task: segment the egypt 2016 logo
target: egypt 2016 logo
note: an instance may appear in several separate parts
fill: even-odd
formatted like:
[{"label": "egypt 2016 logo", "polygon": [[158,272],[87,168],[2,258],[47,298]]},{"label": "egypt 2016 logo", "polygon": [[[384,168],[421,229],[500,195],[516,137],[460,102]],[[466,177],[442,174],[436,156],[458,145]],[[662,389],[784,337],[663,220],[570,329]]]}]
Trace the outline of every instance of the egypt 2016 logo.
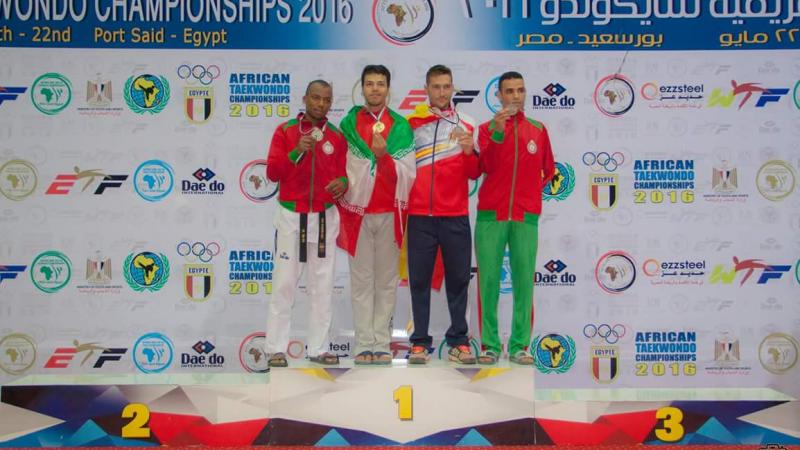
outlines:
[{"label": "egypt 2016 logo", "polygon": [[594,92],[594,102],[599,111],[605,115],[614,118],[622,116],[626,113],[633,107],[635,96],[635,91],[632,81],[620,74],[612,74],[600,80],[597,85]]},{"label": "egypt 2016 logo", "polygon": [[229,295],[240,295],[244,293],[251,295],[255,295],[261,293],[268,295],[272,293],[272,281],[274,266],[274,259],[273,252],[261,249],[252,249],[248,250],[229,250]]},{"label": "egypt 2016 logo", "polygon": [[198,64],[191,66],[184,64],[177,68],[177,74],[179,78],[186,81],[186,85],[184,88],[184,115],[191,123],[200,124],[207,122],[210,118],[214,109],[214,89],[211,85],[213,81],[220,77],[221,71],[217,65],[213,65],[205,66]]},{"label": "egypt 2016 logo", "polygon": [[634,284],[636,277],[636,265],[632,257],[626,253],[621,251],[611,251],[601,256],[595,268],[595,274],[596,280],[601,289],[608,293],[615,294],[621,293],[629,288]]},{"label": "egypt 2016 logo", "polygon": [[651,203],[656,204],[666,203],[670,204],[681,203],[694,203],[695,177],[695,161],[690,159],[682,160],[637,160],[633,163],[634,185],[634,203],[639,204]]},{"label": "egypt 2016 logo", "polygon": [[551,373],[565,373],[571,368],[575,360],[575,342],[570,336],[557,334],[548,334],[544,336],[536,336],[531,344],[531,348],[534,358],[535,365],[539,371],[546,374]]},{"label": "egypt 2016 logo", "polygon": [[567,163],[555,162],[555,172],[550,182],[543,188],[543,200],[547,201],[552,200],[560,201],[564,200],[573,192],[575,185],[575,178],[574,171],[571,165]]},{"label": "egypt 2016 logo", "polygon": [[213,291],[214,281],[214,267],[211,263],[212,259],[220,253],[220,245],[216,242],[207,243],[182,241],[177,246],[177,252],[179,256],[183,257],[187,264],[184,264],[184,291],[190,301],[204,301],[209,299]]},{"label": "egypt 2016 logo", "polygon": [[431,0],[414,0],[399,2],[392,0],[374,0],[372,11],[373,24],[382,38],[395,45],[409,45],[422,38],[431,30],[434,20],[434,7]]},{"label": "egypt 2016 logo", "polygon": [[598,152],[588,151],[583,154],[582,159],[584,165],[590,168],[592,172],[589,176],[590,181],[589,186],[589,195],[593,208],[600,211],[607,211],[612,209],[617,205],[619,196],[619,190],[618,176],[615,172],[625,161],[625,155],[621,152],[614,152],[611,154],[602,151]]},{"label": "egypt 2016 logo", "polygon": [[124,97],[127,105],[134,113],[141,114],[147,113],[152,114],[160,113],[166,106],[170,97],[170,88],[169,83],[165,77],[148,74],[137,75],[130,77],[126,82],[124,89]]},{"label": "egypt 2016 logo", "polygon": [[124,275],[128,284],[134,291],[139,292],[146,290],[152,292],[160,290],[166,283],[168,279],[170,270],[169,262],[166,256],[162,254],[156,254],[152,252],[146,251],[135,254],[131,254],[125,259],[124,266]]},{"label": "egypt 2016 logo", "polygon": [[240,189],[243,195],[252,202],[258,203],[267,201],[276,195],[278,191],[278,184],[271,181],[266,177],[266,160],[261,159],[251,161],[244,166],[240,173],[239,182]]},{"label": "egypt 2016 logo", "polygon": [[627,334],[627,330],[625,326],[621,324],[617,324],[611,325],[606,323],[596,324],[591,323],[584,326],[583,333],[584,337],[589,340],[592,344],[590,348],[590,370],[593,378],[599,383],[607,384],[612,382],[616,379],[620,372],[620,352],[618,342]]},{"label": "egypt 2016 logo", "polygon": [[697,331],[639,331],[635,333],[635,364],[637,376],[652,376],[661,377],[668,373],[674,376],[695,376],[697,368]]},{"label": "egypt 2016 logo", "polygon": [[268,357],[265,352],[266,336],[265,332],[255,332],[245,337],[241,343],[239,349],[239,359],[242,366],[247,372],[256,373],[265,373],[269,371],[268,361]]}]

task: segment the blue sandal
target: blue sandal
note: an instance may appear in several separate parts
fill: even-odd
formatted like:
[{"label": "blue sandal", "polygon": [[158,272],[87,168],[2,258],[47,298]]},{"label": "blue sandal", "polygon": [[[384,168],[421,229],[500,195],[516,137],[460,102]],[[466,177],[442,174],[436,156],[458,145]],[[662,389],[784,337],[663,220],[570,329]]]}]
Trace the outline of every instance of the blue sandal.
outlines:
[{"label": "blue sandal", "polygon": [[373,353],[370,351],[364,351],[356,355],[354,362],[357,365],[369,365],[373,364]]},{"label": "blue sandal", "polygon": [[375,352],[372,362],[375,365],[390,365],[392,361],[392,355],[387,352]]}]

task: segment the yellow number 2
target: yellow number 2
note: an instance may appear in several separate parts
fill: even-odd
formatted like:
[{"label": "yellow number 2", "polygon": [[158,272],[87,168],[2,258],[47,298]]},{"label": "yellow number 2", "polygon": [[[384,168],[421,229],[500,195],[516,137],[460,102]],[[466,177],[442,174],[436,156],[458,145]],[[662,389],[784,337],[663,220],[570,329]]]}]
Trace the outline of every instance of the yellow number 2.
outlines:
[{"label": "yellow number 2", "polygon": [[664,407],[657,410],[656,414],[656,418],[660,420],[663,419],[663,423],[662,428],[655,428],[655,434],[658,439],[665,442],[675,442],[681,440],[684,436],[684,429],[681,423],[683,418],[683,414],[681,410],[675,407]]},{"label": "yellow number 2", "polygon": [[150,415],[149,409],[146,405],[139,403],[132,403],[127,405],[126,405],[122,412],[121,417],[132,419],[128,424],[122,427],[121,434],[122,438],[150,438],[150,429],[147,425],[149,421]]},{"label": "yellow number 2", "polygon": [[412,387],[408,385],[404,385],[399,387],[393,391],[393,398],[396,403],[398,403],[398,418],[401,420],[413,420],[413,392]]}]

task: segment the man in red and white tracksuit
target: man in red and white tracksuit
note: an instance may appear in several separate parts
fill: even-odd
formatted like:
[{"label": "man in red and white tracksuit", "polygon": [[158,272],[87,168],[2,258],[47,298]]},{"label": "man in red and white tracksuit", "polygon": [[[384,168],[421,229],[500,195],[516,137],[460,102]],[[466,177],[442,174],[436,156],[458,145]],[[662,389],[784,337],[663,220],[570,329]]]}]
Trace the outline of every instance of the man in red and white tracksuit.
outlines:
[{"label": "man in red and white tracksuit", "polygon": [[273,287],[267,323],[266,346],[270,367],[283,367],[287,365],[286,352],[289,341],[291,312],[294,304],[296,287],[302,272],[306,268],[310,315],[308,323],[307,350],[311,362],[329,365],[338,363],[338,357],[326,352],[332,316],[331,306],[336,247],[335,243],[339,232],[339,214],[334,204],[347,190],[346,165],[347,144],[341,132],[328,121],[326,116],[331,106],[333,96],[330,84],[320,79],[310,82],[303,100],[307,111],[279,126],[274,132],[267,159],[267,176],[271,181],[279,183],[278,206],[274,219],[277,235]]},{"label": "man in red and white tracksuit", "polygon": [[429,333],[431,290],[434,267],[440,250],[443,263],[447,300],[451,323],[445,335],[446,342],[450,348],[448,355],[450,360],[464,364],[474,364],[476,359],[468,344],[468,326],[466,316],[472,251],[468,204],[469,180],[480,177],[479,159],[474,147],[475,122],[472,118],[455,110],[451,102],[454,91],[451,70],[443,65],[430,67],[426,75],[426,88],[429,104],[419,104],[408,120],[414,132],[417,175],[409,197],[407,240],[409,281],[412,303],[414,330],[410,338],[412,346],[408,361],[413,364],[426,363],[433,340]]}]

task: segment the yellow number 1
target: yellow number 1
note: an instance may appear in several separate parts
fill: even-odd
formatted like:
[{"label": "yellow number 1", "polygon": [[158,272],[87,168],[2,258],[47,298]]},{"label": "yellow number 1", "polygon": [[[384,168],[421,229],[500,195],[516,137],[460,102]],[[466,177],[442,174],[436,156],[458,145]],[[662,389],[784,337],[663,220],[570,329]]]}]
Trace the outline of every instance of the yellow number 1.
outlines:
[{"label": "yellow number 1", "polygon": [[404,385],[399,387],[393,391],[393,398],[396,403],[398,403],[398,418],[401,420],[413,420],[413,392],[412,387],[408,385]]},{"label": "yellow number 1", "polygon": [[675,407],[664,407],[657,410],[656,415],[656,419],[663,419],[663,428],[655,428],[655,434],[658,439],[665,442],[675,442],[681,440],[684,436],[684,429],[681,423],[683,418],[683,414],[681,410]]}]

